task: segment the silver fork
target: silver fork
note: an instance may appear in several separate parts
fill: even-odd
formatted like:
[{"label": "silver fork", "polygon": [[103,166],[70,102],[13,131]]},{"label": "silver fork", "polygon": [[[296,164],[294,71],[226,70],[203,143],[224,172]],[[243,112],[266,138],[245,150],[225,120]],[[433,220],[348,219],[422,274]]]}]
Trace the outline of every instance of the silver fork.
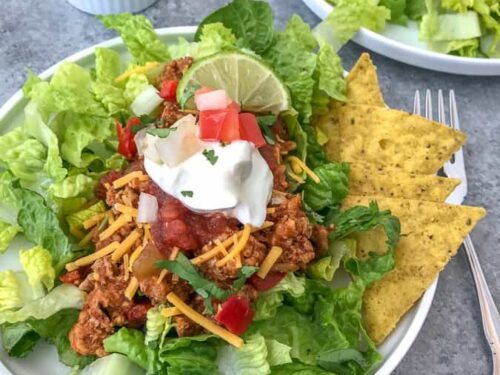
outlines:
[{"label": "silver fork", "polygon": [[[480,264],[479,260],[471,239],[468,234],[464,241],[464,245],[475,284],[480,306],[484,332],[492,352],[493,366],[493,375],[500,375],[500,315],[493,299],[482,270]],[[451,178],[457,178],[461,180],[460,184],[450,196],[448,199],[454,203],[461,203],[467,194],[467,183],[462,148],[454,154],[452,159],[445,164],[443,168],[446,175]],[[438,122],[451,127],[456,130],[460,130],[457,108],[454,91],[450,89],[449,96],[449,105],[450,123],[447,124],[446,119],[444,102],[442,90],[438,90]],[[433,119],[432,110],[432,100],[431,91],[427,89],[425,97],[425,117],[431,120]],[[421,115],[420,106],[420,94],[418,89],[415,93],[414,104],[414,113]]]}]

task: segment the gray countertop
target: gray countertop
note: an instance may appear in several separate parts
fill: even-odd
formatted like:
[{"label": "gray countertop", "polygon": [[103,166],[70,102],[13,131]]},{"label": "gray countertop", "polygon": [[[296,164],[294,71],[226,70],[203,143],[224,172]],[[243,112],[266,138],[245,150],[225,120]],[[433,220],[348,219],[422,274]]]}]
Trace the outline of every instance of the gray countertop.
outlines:
[{"label": "gray countertop", "polygon": [[[500,227],[500,130],[499,114],[500,108],[500,77],[479,78],[444,74],[407,66],[376,54],[371,54],[377,66],[384,96],[390,107],[411,111],[413,94],[416,89],[456,89],[462,126],[470,138],[464,152],[469,181],[469,194],[466,204],[485,206],[490,214],[475,230],[472,236],[494,297],[500,304],[500,257],[498,256],[500,237],[496,230]],[[26,76],[24,67],[30,67],[38,74],[60,60],[82,49],[115,36],[112,32],[105,30],[94,17],[80,12],[61,0],[3,0],[0,7],[0,106],[21,87]],[[434,302],[421,332],[407,355],[394,374],[491,374],[490,352],[482,333],[479,309],[465,254],[461,250],[441,275]],[[195,25],[209,12],[227,2],[220,0],[160,0],[145,12],[156,27]],[[300,0],[271,0],[278,26],[282,28],[292,13],[297,13],[312,26],[320,21]],[[340,51],[345,68],[349,69],[364,49],[350,42]]]}]

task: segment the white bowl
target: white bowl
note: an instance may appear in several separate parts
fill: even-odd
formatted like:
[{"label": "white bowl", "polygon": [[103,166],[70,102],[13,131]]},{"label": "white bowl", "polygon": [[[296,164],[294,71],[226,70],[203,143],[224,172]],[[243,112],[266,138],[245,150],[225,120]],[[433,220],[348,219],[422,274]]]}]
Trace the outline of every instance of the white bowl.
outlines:
[{"label": "white bowl", "polygon": [[122,13],[126,12],[135,13],[143,10],[155,3],[158,0],[66,0],[72,5],[82,11],[88,13],[97,15],[112,14]]}]

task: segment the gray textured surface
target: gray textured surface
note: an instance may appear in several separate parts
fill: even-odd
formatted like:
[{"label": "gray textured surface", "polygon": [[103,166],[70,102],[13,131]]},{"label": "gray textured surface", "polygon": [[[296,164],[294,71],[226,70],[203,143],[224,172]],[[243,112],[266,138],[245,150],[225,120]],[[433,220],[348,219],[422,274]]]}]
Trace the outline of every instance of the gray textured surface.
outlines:
[{"label": "gray textured surface", "polygon": [[[499,117],[500,78],[477,78],[442,74],[407,66],[378,55],[372,55],[378,67],[381,83],[386,100],[390,107],[411,110],[414,89],[456,89],[462,126],[469,136],[469,141],[465,150],[470,190],[466,203],[486,206],[490,215],[474,230],[473,237],[494,297],[500,302],[500,259],[498,255],[500,236],[497,231],[500,226],[500,125]],[[0,6],[0,104],[4,103],[22,84],[25,78],[24,66],[28,66],[39,73],[70,54],[114,36],[112,32],[106,31],[95,18],[80,12],[61,0],[3,0]],[[462,250],[442,273],[433,306],[422,330],[413,346],[395,373],[401,374],[491,374],[489,351],[482,334],[479,311],[465,255]],[[157,27],[194,25],[207,13],[226,2],[218,0],[159,0],[157,4],[145,12]],[[293,12],[300,14],[312,26],[319,21],[299,0],[271,0],[278,26],[282,27]],[[346,68],[350,68],[363,49],[350,43],[341,52]]]}]

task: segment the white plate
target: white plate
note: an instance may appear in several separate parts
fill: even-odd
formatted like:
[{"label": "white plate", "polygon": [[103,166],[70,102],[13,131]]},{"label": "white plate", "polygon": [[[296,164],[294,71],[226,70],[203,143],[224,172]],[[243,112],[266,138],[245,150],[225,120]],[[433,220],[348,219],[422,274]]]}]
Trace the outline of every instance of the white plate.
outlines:
[{"label": "white plate", "polygon": [[[382,35],[362,27],[352,40],[362,46],[375,52],[410,65],[448,73],[483,76],[491,76],[500,75],[500,59],[476,58],[471,58],[448,55],[427,50],[425,44],[418,40],[418,30],[416,22],[409,22],[408,26],[401,26],[388,23]],[[321,19],[325,19],[333,9],[332,5],[323,0],[303,0],[306,5]]]},{"label": "white plate", "polygon": [[[385,359],[378,368],[376,375],[389,375],[405,355],[419,332],[427,315],[433,299],[437,284],[437,279],[427,290],[421,299],[401,321],[395,330],[379,348],[379,350]],[[39,344],[27,358],[17,359],[9,357],[4,350],[0,348],[0,374],[30,375],[38,374],[64,375],[70,372],[68,368],[59,363],[55,347],[45,344]],[[0,109],[0,135],[23,123],[23,109],[28,101],[23,98],[22,91],[18,91],[15,95],[8,100]],[[94,63],[94,47],[110,47],[120,52],[124,57],[128,56],[126,50],[120,38],[115,38],[108,41],[86,49],[67,58],[66,60],[76,62],[81,65],[88,68],[92,67]],[[19,248],[29,246],[21,238],[17,238],[15,242],[7,252],[1,256],[0,269],[20,269],[17,252]],[[164,42],[173,42],[179,37],[185,37],[189,39],[194,35],[196,27],[174,27],[156,30]],[[40,78],[47,79],[53,75],[60,63],[58,63],[41,74]]]}]

